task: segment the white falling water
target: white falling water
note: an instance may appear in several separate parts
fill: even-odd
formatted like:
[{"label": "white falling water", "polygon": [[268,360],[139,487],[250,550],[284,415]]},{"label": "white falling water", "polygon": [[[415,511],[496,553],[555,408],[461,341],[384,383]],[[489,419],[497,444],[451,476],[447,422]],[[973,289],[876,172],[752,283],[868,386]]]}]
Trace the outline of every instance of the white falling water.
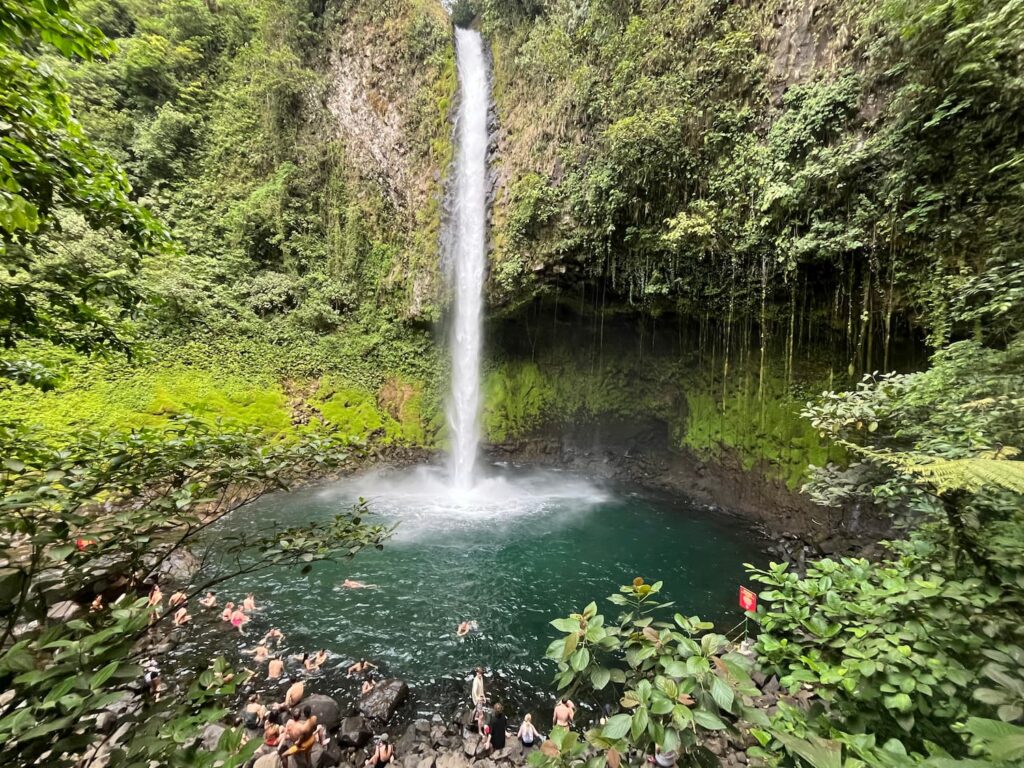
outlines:
[{"label": "white falling water", "polygon": [[489,86],[487,67],[481,35],[473,30],[455,28],[457,64],[461,95],[457,126],[457,149],[454,202],[450,237],[454,286],[454,315],[451,337],[452,373],[448,419],[451,435],[451,481],[456,488],[467,489],[473,485],[480,433],[480,367],[482,343],[483,283],[485,274],[487,197],[486,188],[488,137]]}]

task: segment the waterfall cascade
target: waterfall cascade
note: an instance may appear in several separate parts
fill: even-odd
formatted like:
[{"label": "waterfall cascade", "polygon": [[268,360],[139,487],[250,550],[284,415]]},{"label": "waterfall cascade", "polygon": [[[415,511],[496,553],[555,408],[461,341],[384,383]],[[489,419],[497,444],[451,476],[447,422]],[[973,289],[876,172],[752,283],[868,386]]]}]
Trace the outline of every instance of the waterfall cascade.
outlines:
[{"label": "waterfall cascade", "polygon": [[454,291],[454,314],[450,340],[452,369],[450,396],[447,415],[451,437],[451,481],[456,488],[467,489],[473,486],[480,434],[480,367],[482,346],[483,288],[486,261],[488,116],[490,101],[487,63],[480,34],[473,30],[456,28],[457,71],[460,88],[460,105],[457,120],[457,143],[454,204],[449,239]]}]

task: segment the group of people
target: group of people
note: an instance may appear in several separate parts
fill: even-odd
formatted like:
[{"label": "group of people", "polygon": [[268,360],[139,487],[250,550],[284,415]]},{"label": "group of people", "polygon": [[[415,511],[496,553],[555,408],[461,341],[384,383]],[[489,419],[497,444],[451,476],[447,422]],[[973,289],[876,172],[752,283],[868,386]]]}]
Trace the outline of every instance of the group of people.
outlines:
[{"label": "group of people", "polygon": [[[473,718],[481,740],[478,748],[487,752],[505,749],[508,733],[508,720],[501,702],[494,704],[493,711],[488,721],[485,714],[487,701],[483,668],[476,667],[471,687],[471,697],[474,707]],[[524,748],[530,748],[544,739],[533,723],[531,714],[526,714],[516,734]],[[563,698],[555,710],[554,725],[565,725],[570,723],[575,715],[575,704]],[[565,705],[569,707],[568,713],[564,709]]]},{"label": "group of people", "polygon": [[316,745],[326,746],[329,741],[328,735],[309,705],[298,709],[291,686],[284,702],[265,707],[256,693],[251,696],[243,712],[243,721],[248,730],[263,730],[263,742],[256,751],[248,764],[253,768],[261,768],[280,765],[284,768],[311,768],[313,761],[312,751]]},{"label": "group of people", "polygon": [[[250,621],[250,614],[257,610],[253,593],[249,593],[237,606],[232,602],[227,602],[221,615],[222,620],[229,623],[241,633],[245,634],[244,626]],[[172,620],[175,627],[180,627],[190,622],[192,617],[188,610],[188,595],[180,590],[171,594],[167,602],[168,608],[174,611]],[[148,602],[153,622],[157,621],[162,613],[163,605],[163,593],[158,582],[152,588],[149,594]],[[217,598],[214,592],[208,591],[205,597],[198,600],[201,607],[208,610],[217,607]]]}]

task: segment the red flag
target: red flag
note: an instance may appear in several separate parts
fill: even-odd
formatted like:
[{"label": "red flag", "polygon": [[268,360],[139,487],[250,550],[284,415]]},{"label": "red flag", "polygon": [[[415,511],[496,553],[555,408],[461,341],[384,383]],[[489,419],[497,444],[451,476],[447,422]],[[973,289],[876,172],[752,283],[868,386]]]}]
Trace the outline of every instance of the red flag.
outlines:
[{"label": "red flag", "polygon": [[739,606],[745,611],[756,611],[757,605],[757,594],[743,586],[739,586]]}]

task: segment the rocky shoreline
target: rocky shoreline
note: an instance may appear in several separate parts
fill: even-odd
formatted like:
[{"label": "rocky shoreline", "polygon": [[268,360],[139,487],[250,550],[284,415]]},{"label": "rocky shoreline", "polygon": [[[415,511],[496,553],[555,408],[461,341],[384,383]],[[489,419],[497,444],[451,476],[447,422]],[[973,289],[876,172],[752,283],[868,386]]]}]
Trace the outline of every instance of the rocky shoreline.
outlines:
[{"label": "rocky shoreline", "polygon": [[571,471],[593,478],[639,486],[657,492],[683,494],[699,502],[749,521],[777,542],[771,554],[795,563],[818,556],[871,553],[878,541],[892,534],[891,522],[874,511],[857,507],[827,508],[814,504],[809,498],[768,477],[761,467],[745,469],[737,458],[724,452],[720,460],[707,461],[688,451],[672,450],[661,422],[604,422],[559,432],[543,430],[530,437],[485,447],[491,461],[550,467]]}]

